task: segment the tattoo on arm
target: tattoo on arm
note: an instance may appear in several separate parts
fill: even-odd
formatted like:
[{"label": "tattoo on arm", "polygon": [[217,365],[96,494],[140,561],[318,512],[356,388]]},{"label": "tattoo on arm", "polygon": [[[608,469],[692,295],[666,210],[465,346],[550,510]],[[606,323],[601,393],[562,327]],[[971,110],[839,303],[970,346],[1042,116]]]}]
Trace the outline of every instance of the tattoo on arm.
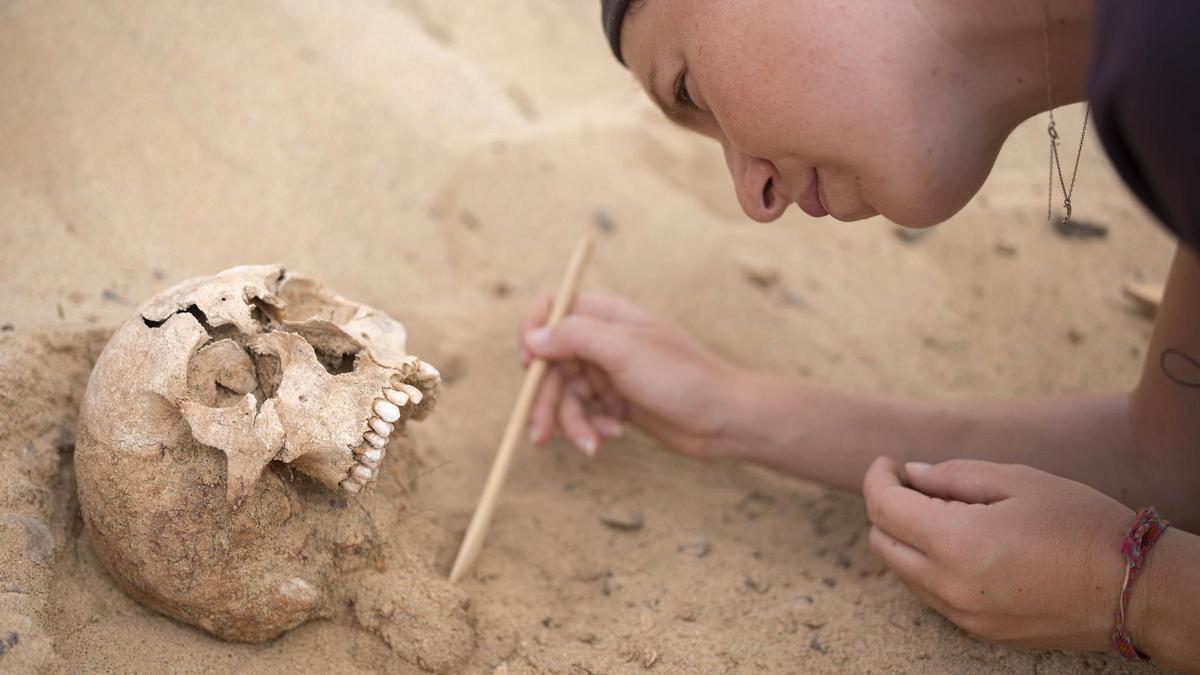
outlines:
[{"label": "tattoo on arm", "polygon": [[1177,385],[1188,388],[1200,389],[1200,361],[1179,350],[1172,348],[1167,348],[1162,353],[1160,359],[1160,369],[1164,376]]}]

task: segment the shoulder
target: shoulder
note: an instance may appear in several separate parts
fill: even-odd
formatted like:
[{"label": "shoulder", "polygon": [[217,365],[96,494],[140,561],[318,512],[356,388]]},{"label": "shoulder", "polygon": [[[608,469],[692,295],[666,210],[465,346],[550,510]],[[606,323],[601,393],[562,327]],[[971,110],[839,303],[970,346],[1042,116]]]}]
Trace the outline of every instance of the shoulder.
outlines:
[{"label": "shoulder", "polygon": [[1200,58],[1196,58],[1200,39],[1200,3],[1195,0],[1156,0],[1152,2],[1121,0],[1100,0],[1096,6],[1092,64],[1087,87],[1099,135],[1117,168],[1130,187],[1164,223],[1192,245],[1200,248],[1200,200],[1192,196],[1200,180]]}]

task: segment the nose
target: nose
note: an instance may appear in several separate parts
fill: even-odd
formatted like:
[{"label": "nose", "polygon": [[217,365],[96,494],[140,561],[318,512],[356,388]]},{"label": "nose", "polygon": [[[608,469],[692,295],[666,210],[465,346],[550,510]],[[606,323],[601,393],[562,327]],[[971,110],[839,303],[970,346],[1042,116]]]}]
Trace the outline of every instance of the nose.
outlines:
[{"label": "nose", "polygon": [[747,154],[732,145],[727,139],[723,141],[725,158],[739,203],[749,218],[762,223],[772,222],[780,217],[790,205],[781,185],[782,178],[776,166],[770,161]]}]

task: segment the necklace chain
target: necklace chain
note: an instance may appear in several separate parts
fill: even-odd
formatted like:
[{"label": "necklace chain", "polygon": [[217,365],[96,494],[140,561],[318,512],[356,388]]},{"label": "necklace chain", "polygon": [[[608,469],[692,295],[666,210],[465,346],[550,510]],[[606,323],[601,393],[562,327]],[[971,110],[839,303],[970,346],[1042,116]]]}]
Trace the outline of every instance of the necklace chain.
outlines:
[{"label": "necklace chain", "polygon": [[1086,107],[1076,156],[1069,185],[1065,182],[1061,161],[1058,154],[1059,137],[1054,114],[1054,102],[1051,77],[1050,42],[1050,27],[1048,1],[1043,0],[1042,6],[1043,12],[1045,76],[1049,122],[1047,130],[1050,141],[1047,208],[1047,220],[1052,219],[1052,209],[1054,177],[1056,169],[1063,198],[1063,205],[1065,212],[1062,225],[1068,224],[1072,216],[1072,197],[1084,145],[1090,113],[1090,102]]}]

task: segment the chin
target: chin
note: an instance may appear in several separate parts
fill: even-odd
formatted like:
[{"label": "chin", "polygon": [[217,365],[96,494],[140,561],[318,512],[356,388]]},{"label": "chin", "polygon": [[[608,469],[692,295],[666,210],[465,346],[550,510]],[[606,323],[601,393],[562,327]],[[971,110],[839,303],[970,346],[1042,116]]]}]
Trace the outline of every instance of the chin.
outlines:
[{"label": "chin", "polygon": [[874,217],[880,215],[880,212],[869,206],[864,206],[851,213],[840,213],[831,211],[830,216],[834,219],[840,222],[854,222],[869,219]]},{"label": "chin", "polygon": [[[898,225],[910,228],[925,228],[940,224],[951,218],[964,208],[982,185],[982,180],[972,189],[965,185],[957,185],[954,190],[945,190],[913,189],[907,193],[911,198],[890,200],[890,204],[881,205],[879,213]],[[918,195],[917,199],[912,199],[910,195]]]}]

